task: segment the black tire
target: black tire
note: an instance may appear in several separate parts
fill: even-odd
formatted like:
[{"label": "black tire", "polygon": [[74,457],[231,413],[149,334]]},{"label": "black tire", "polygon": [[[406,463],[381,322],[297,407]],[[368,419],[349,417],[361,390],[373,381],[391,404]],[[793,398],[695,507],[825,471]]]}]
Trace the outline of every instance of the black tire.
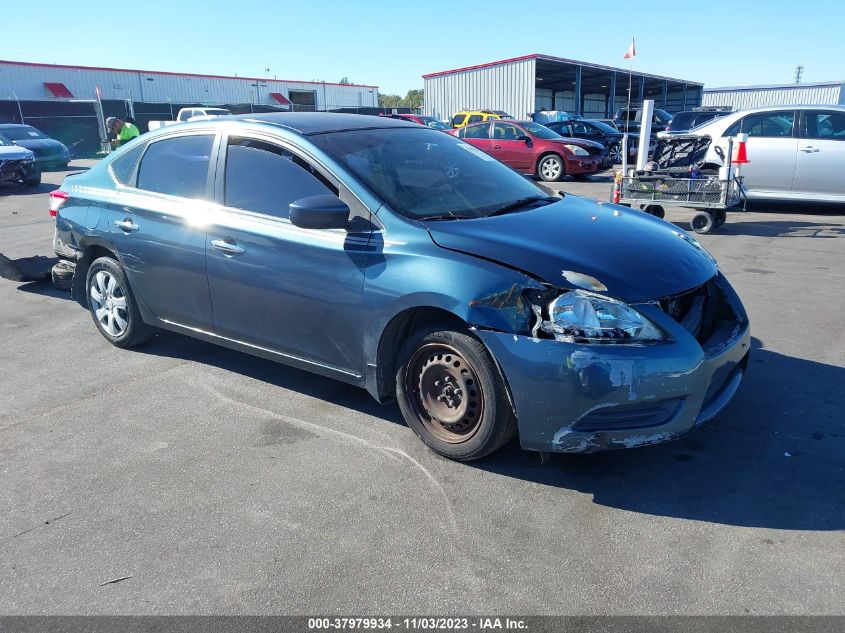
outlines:
[{"label": "black tire", "polygon": [[540,159],[537,166],[537,176],[542,180],[548,182],[560,181],[566,174],[566,169],[565,164],[562,158],[555,154],[547,154]]},{"label": "black tire", "polygon": [[42,175],[40,169],[37,174],[30,178],[24,180],[23,183],[26,187],[36,187],[41,185],[42,179]]},{"label": "black tire", "polygon": [[714,218],[712,214],[707,212],[700,212],[693,217],[691,221],[691,227],[696,233],[703,234],[709,233],[714,228]]},{"label": "black tire", "polygon": [[660,205],[647,205],[644,209],[645,212],[658,218],[663,219],[665,216],[665,212],[664,208]]},{"label": "black tire", "polygon": [[[92,262],[86,276],[85,294],[91,316],[98,330],[110,343],[120,348],[130,348],[143,344],[153,337],[156,330],[143,321],[124,271],[119,262],[110,257],[100,257]],[[101,309],[106,311],[98,316]],[[110,285],[113,278],[115,286]],[[105,318],[105,322],[101,321],[101,317]],[[97,294],[102,300],[96,299]]]},{"label": "black tire", "polygon": [[722,209],[715,210],[715,214],[714,228],[717,228],[721,226],[725,223],[727,218],[727,214],[726,210]]},{"label": "black tire", "polygon": [[482,342],[465,332],[458,332],[446,325],[434,325],[419,330],[407,338],[398,355],[396,377],[396,393],[401,411],[410,428],[433,450],[444,457],[460,461],[471,461],[485,456],[504,446],[516,433],[517,425],[504,382],[492,358]]}]

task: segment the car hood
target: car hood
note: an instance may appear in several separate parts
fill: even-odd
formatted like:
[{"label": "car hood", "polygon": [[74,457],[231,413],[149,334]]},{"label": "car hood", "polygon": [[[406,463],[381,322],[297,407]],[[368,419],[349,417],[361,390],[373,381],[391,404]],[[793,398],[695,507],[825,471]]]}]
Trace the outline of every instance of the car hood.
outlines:
[{"label": "car hood", "polygon": [[33,152],[25,148],[17,146],[0,146],[0,160],[19,160],[33,157]]},{"label": "car hood", "polygon": [[560,139],[546,139],[550,142],[560,144],[569,144],[584,148],[585,149],[603,149],[604,146],[600,143],[580,138],[564,137]]},{"label": "car hood", "polygon": [[717,268],[712,256],[685,232],[646,213],[607,203],[598,203],[567,194],[564,200],[538,208],[489,218],[424,222],[433,240],[441,247],[494,261],[536,276],[557,287],[572,287],[578,284],[579,276],[587,275],[597,280],[607,289],[591,288],[630,303],[652,300],[680,293],[701,285],[716,274]]}]

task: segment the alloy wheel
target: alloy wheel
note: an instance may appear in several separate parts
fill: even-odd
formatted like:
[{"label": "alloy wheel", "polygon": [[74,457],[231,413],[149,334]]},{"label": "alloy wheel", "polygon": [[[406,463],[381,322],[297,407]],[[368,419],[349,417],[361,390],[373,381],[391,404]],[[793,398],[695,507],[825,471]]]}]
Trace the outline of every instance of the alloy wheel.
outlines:
[{"label": "alloy wheel", "polygon": [[93,277],[89,292],[92,308],[99,326],[111,337],[119,337],[125,332],[128,326],[128,316],[126,295],[115,277],[107,271],[99,270]]},{"label": "alloy wheel", "polygon": [[541,165],[541,174],[545,180],[556,180],[561,174],[561,166],[559,161],[552,157],[544,159]]}]

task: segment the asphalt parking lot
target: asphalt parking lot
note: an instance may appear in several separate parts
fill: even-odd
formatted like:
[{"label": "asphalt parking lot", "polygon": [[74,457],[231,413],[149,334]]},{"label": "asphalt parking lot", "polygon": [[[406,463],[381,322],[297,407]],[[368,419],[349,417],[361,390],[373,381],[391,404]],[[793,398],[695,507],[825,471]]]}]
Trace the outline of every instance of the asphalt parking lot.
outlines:
[{"label": "asphalt parking lot", "polygon": [[[329,380],[176,335],[163,334],[136,352],[114,349],[97,332],[86,311],[47,283],[0,283],[0,614],[283,613],[287,614],[470,613],[634,614],[845,614],[845,327],[845,210],[803,206],[761,208],[729,215],[726,226],[701,238],[744,300],[752,322],[754,352],[746,379],[733,403],[715,420],[679,441],[655,447],[582,456],[554,456],[545,464],[516,445],[474,464],[452,463],[432,453],[406,428],[395,405],[379,406],[368,394]],[[52,253],[46,193],[60,184],[64,172],[53,172],[37,191],[8,186],[0,188],[0,252],[11,258]],[[607,199],[610,184],[600,177],[591,182],[561,183],[567,192]],[[670,211],[666,218],[687,229],[691,214]]]}]

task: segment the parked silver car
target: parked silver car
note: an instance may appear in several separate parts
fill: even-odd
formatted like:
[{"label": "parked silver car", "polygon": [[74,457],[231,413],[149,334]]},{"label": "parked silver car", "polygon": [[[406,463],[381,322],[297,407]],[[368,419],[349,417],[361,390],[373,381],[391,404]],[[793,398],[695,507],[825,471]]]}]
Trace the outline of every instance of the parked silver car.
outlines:
[{"label": "parked silver car", "polygon": [[845,203],[845,106],[811,106],[762,107],[733,113],[683,133],[709,136],[713,139],[705,159],[705,165],[722,166],[728,138],[743,132],[749,135],[747,147],[749,162],[742,167],[749,198],[817,201]]}]

